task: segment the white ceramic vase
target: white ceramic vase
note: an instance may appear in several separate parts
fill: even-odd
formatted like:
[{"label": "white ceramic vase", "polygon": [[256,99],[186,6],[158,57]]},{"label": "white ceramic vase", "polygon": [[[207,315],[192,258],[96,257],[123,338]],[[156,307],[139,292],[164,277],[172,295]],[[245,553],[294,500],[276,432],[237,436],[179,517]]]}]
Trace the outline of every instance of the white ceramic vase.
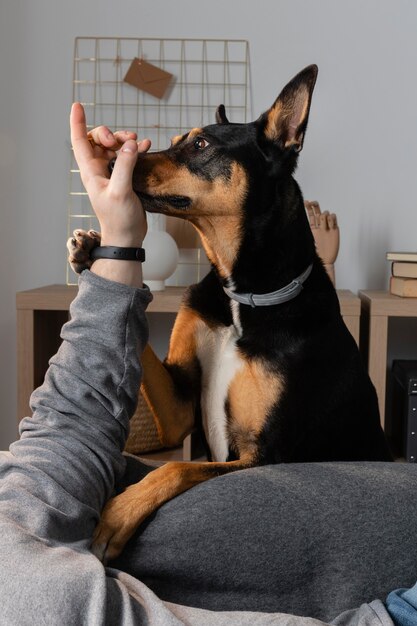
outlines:
[{"label": "white ceramic vase", "polygon": [[169,278],[174,272],[177,267],[179,258],[179,254],[177,245],[173,237],[166,232],[166,218],[164,215],[147,213],[148,231],[143,243],[146,254],[146,260],[143,265],[143,275],[144,281],[149,287],[151,291],[160,291],[165,289],[165,280]]}]

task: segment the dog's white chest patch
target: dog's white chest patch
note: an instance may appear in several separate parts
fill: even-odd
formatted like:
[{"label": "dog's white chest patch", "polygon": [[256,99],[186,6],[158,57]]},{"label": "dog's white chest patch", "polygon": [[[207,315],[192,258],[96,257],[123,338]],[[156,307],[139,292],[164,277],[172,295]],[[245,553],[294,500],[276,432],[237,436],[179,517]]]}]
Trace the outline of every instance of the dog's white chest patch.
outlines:
[{"label": "dog's white chest patch", "polygon": [[234,326],[220,327],[213,330],[204,324],[197,333],[197,355],[202,368],[202,383],[201,404],[203,425],[207,441],[214,461],[227,461],[229,446],[227,432],[227,419],[225,411],[225,406],[229,385],[236,373],[245,364],[237,351],[236,342],[238,335]]}]

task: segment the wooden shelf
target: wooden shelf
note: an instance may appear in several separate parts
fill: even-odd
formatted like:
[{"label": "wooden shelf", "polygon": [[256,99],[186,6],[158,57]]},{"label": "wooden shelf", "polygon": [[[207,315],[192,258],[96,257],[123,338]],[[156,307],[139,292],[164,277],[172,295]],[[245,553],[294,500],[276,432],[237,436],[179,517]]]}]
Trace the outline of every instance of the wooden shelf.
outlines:
[{"label": "wooden shelf", "polygon": [[416,317],[417,313],[417,298],[403,297],[397,296],[382,290],[364,290],[359,292],[359,297],[363,306],[368,310],[371,315],[376,316],[401,317]]},{"label": "wooden shelf", "polygon": [[361,314],[364,322],[368,327],[367,337],[369,342],[368,347],[368,371],[377,392],[382,426],[385,427],[385,405],[388,335],[388,321],[390,317],[417,317],[417,298],[405,298],[393,295],[387,291],[377,290],[364,290],[359,292],[359,296],[361,303]]},{"label": "wooden shelf", "polygon": [[[78,286],[55,284],[16,293],[16,306],[17,310],[27,310],[68,311],[71,303],[77,294]],[[149,304],[147,312],[156,312],[177,313],[186,287],[168,287],[163,291],[153,293],[153,301]]]},{"label": "wooden shelf", "polygon": [[[33,390],[42,384],[49,360],[58,350],[60,343],[60,332],[63,324],[67,321],[70,305],[77,293],[77,286],[56,284],[20,292],[16,294],[17,321],[18,400],[18,421],[30,414],[29,399]],[[154,299],[148,306],[147,313],[177,313],[186,287],[168,287],[163,291],[153,293]],[[359,338],[360,301],[351,291],[339,290],[338,295],[344,321],[358,344]],[[191,459],[191,439],[187,438],[182,448],[145,455],[149,458],[172,460],[178,458]]]}]

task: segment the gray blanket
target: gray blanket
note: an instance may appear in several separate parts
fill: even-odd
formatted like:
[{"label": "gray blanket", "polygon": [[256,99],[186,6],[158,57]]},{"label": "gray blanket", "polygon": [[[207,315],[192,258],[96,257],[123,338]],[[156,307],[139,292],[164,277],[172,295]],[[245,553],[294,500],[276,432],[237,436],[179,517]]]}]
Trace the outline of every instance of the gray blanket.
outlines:
[{"label": "gray blanket", "polygon": [[[294,465],[259,468],[213,480],[167,503],[140,529],[118,561],[105,568],[90,552],[91,537],[103,506],[125,474],[126,460],[122,453],[141,375],[138,358],[148,338],[144,312],[150,297],[148,290],[135,290],[83,272],[79,293],[71,308],[71,321],[62,328],[63,345],[51,362],[44,384],[31,396],[33,416],[21,422],[21,439],[0,455],[0,623],[8,626],[129,624],[152,625],[313,625],[322,620],[340,625],[393,625],[380,599],[393,587],[412,584],[416,580],[417,540],[411,504],[416,471],[413,466],[373,464]],[[148,470],[128,459],[128,480]],[[335,616],[362,603],[358,609]]]}]

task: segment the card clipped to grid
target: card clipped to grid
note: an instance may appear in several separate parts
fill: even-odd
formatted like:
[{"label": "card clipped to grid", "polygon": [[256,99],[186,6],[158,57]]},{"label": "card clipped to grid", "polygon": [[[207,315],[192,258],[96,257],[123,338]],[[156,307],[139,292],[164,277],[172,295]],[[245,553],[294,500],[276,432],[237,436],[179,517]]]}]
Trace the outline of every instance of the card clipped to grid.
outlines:
[{"label": "card clipped to grid", "polygon": [[134,58],[124,78],[125,82],[159,99],[162,99],[170,86],[173,76],[172,74],[140,58]]}]

